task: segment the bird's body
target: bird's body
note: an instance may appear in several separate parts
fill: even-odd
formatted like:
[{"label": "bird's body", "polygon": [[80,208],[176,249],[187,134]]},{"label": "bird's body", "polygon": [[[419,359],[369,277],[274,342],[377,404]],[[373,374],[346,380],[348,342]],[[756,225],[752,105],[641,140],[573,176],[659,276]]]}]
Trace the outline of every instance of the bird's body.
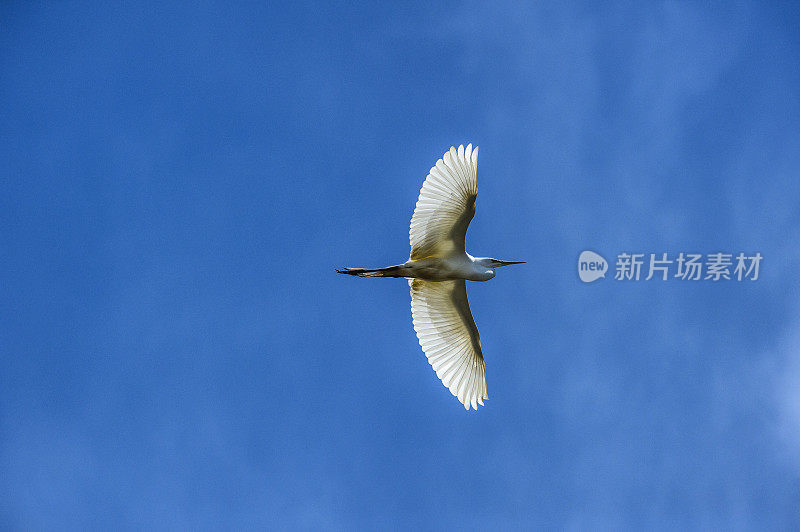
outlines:
[{"label": "bird's body", "polygon": [[431,170],[422,187],[410,226],[411,256],[405,263],[383,268],[346,268],[337,272],[360,277],[403,277],[408,279],[411,290],[413,323],[421,346],[437,375],[466,408],[475,408],[487,398],[484,361],[478,332],[468,304],[465,281],[486,281],[495,277],[495,268],[521,262],[506,261],[485,257],[475,258],[465,251],[466,230],[475,213],[475,202],[477,195],[477,147],[473,151],[471,144],[465,149],[451,147]]},{"label": "bird's body", "polygon": [[487,281],[495,276],[494,269],[488,267],[482,263],[482,259],[477,259],[465,252],[458,252],[444,258],[432,257],[410,261],[406,263],[412,275],[407,276],[430,281],[462,280],[479,281]]}]

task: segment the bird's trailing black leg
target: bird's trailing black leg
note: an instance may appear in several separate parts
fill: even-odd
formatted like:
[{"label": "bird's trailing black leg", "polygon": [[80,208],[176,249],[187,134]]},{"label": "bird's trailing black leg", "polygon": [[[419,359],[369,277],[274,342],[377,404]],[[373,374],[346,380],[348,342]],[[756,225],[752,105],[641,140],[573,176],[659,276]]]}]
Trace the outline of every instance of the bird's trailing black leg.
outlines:
[{"label": "bird's trailing black leg", "polygon": [[345,268],[341,270],[337,269],[338,273],[351,275],[361,277],[406,277],[402,270],[403,266],[399,265],[382,268],[371,269],[361,268]]}]

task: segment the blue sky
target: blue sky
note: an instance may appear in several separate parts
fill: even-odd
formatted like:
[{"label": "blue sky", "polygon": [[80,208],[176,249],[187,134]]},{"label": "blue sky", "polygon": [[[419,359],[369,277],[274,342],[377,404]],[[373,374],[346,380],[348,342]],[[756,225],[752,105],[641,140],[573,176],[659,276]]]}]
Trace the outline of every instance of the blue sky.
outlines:
[{"label": "blue sky", "polygon": [[[0,419],[0,529],[183,528],[634,528],[800,528],[800,108],[799,9],[750,3],[545,4],[511,3],[306,4],[148,3],[5,3],[0,10]],[[439,382],[420,350],[411,323],[406,282],[337,276],[334,267],[396,264],[408,257],[408,222],[426,171],[449,146],[469,142],[480,145],[478,210],[466,240],[471,253],[527,262],[467,288],[486,357],[490,400],[480,411],[467,413]],[[575,259],[586,248],[612,259],[619,253],[760,252],[764,258],[757,282],[579,282]]]}]

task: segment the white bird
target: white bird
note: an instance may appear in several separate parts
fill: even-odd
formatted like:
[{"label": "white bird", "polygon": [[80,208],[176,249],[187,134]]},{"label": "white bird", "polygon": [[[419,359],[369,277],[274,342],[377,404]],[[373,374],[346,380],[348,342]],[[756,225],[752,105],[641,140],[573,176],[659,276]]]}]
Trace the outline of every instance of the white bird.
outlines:
[{"label": "white bird", "polygon": [[487,281],[495,276],[495,268],[524,262],[472,256],[465,251],[466,230],[474,215],[477,192],[477,165],[478,147],[452,147],[432,167],[422,186],[411,221],[409,234],[411,246],[410,258],[405,263],[384,268],[346,268],[336,272],[361,277],[406,277],[410,285],[413,324],[421,347],[440,380],[467,409],[474,408],[488,398],[484,363],[479,334],[468,303],[465,281]]}]

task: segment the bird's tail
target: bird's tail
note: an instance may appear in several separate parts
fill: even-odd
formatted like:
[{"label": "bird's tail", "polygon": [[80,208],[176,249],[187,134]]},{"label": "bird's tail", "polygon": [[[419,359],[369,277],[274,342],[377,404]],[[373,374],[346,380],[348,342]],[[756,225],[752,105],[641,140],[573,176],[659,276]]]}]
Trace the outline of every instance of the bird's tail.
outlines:
[{"label": "bird's tail", "polygon": [[346,274],[361,277],[405,277],[405,273],[402,265],[398,265],[389,267],[372,269],[362,268],[351,268],[337,269],[336,271],[341,274]]}]

